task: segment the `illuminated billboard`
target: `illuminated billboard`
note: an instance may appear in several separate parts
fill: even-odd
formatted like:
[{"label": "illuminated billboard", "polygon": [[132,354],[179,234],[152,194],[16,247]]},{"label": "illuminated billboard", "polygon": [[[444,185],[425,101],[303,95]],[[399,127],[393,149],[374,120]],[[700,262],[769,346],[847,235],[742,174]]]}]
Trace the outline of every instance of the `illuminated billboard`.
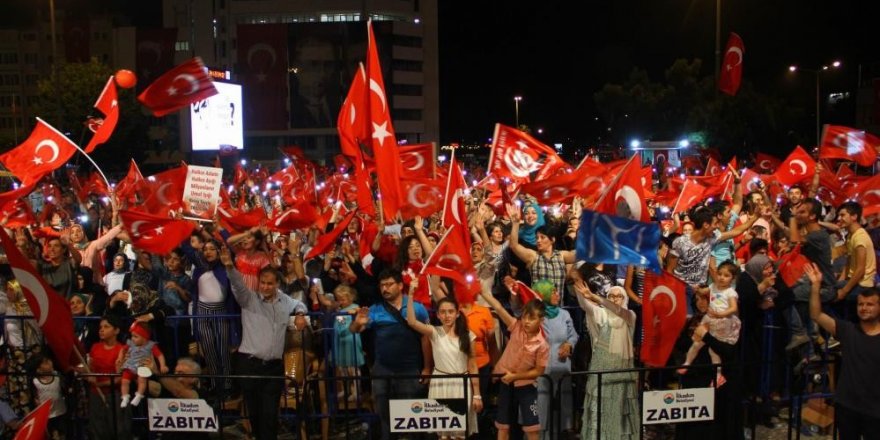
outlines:
[{"label": "illuminated billboard", "polygon": [[215,81],[214,85],[220,93],[207,99],[191,104],[190,108],[192,151],[218,150],[223,149],[243,149],[243,128],[242,85]]}]

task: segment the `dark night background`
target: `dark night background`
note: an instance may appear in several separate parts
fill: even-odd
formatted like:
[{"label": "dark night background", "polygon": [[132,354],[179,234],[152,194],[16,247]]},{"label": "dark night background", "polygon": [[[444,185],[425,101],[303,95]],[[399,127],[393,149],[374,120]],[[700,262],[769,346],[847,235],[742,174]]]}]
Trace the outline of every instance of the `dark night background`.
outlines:
[{"label": "dark night background", "polygon": [[[655,82],[663,80],[663,72],[678,58],[703,60],[702,75],[713,75],[715,36],[715,0],[609,0],[581,2],[478,2],[438,1],[439,17],[441,124],[442,142],[483,142],[491,136],[495,121],[514,125],[514,95],[521,95],[520,122],[534,128],[545,128],[545,142],[567,141],[581,146],[593,140],[602,127],[592,121],[596,113],[593,96],[606,83],[622,83],[634,67],[644,68]],[[722,50],[730,31],[738,32],[745,42],[744,82],[750,82],[757,92],[778,97],[805,110],[810,119],[814,96],[814,76],[802,72],[793,76],[786,70],[790,63],[812,68],[839,58],[844,68],[823,76],[823,86],[827,91],[855,92],[859,65],[868,66],[880,61],[875,33],[876,19],[868,0],[821,1],[811,0],[722,0],[721,22]],[[56,0],[58,9],[76,5],[78,10],[115,11],[120,25],[161,26],[161,5],[160,1]],[[47,4],[16,0],[4,4],[3,24],[31,21],[36,13],[46,13]],[[824,123],[854,124],[854,101],[853,97],[839,110],[822,118]]]}]

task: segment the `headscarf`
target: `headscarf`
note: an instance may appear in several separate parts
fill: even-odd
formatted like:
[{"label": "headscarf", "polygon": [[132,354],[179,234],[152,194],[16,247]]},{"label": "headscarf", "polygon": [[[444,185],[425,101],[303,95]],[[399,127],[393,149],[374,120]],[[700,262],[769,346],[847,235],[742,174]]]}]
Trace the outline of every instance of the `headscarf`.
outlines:
[{"label": "headscarf", "polygon": [[749,274],[755,282],[756,284],[760,284],[763,280],[764,277],[763,272],[765,267],[770,263],[770,259],[765,254],[756,254],[745,264],[745,272]]},{"label": "headscarf", "polygon": [[536,231],[541,226],[545,225],[545,221],[542,209],[536,202],[528,201],[524,203],[522,210],[525,214],[526,209],[530,207],[534,208],[537,214],[537,222],[533,225],[528,225],[524,223],[519,227],[519,240],[534,246],[537,242]]},{"label": "headscarf", "polygon": [[551,305],[551,298],[555,289],[556,289],[555,284],[551,281],[544,279],[536,281],[532,285],[532,289],[538,294],[539,294],[545,306],[545,316],[550,319],[555,318],[559,313],[559,305]]}]

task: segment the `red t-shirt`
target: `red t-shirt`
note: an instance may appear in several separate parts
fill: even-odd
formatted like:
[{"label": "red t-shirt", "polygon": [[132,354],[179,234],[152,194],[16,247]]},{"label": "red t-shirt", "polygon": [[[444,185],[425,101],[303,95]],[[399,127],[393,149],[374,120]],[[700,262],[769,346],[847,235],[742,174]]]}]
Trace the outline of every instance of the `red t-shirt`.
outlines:
[{"label": "red t-shirt", "polygon": [[[126,346],[118,342],[108,349],[103,342],[98,342],[93,345],[89,353],[89,365],[92,373],[100,374],[117,373],[116,362],[120,353]],[[102,384],[102,388],[109,387],[109,380],[106,384]],[[103,382],[102,378],[98,378],[99,382]]]}]

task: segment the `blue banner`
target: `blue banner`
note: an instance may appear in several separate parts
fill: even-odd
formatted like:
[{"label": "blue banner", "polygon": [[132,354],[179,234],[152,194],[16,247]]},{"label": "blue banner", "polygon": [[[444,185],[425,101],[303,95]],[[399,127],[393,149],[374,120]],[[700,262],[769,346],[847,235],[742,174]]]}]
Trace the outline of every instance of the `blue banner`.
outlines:
[{"label": "blue banner", "polygon": [[657,273],[661,271],[660,263],[658,257],[658,249],[661,235],[659,223],[644,223],[620,217],[603,214],[588,210],[583,210],[576,242],[576,259],[597,263],[620,264],[646,266]]}]

